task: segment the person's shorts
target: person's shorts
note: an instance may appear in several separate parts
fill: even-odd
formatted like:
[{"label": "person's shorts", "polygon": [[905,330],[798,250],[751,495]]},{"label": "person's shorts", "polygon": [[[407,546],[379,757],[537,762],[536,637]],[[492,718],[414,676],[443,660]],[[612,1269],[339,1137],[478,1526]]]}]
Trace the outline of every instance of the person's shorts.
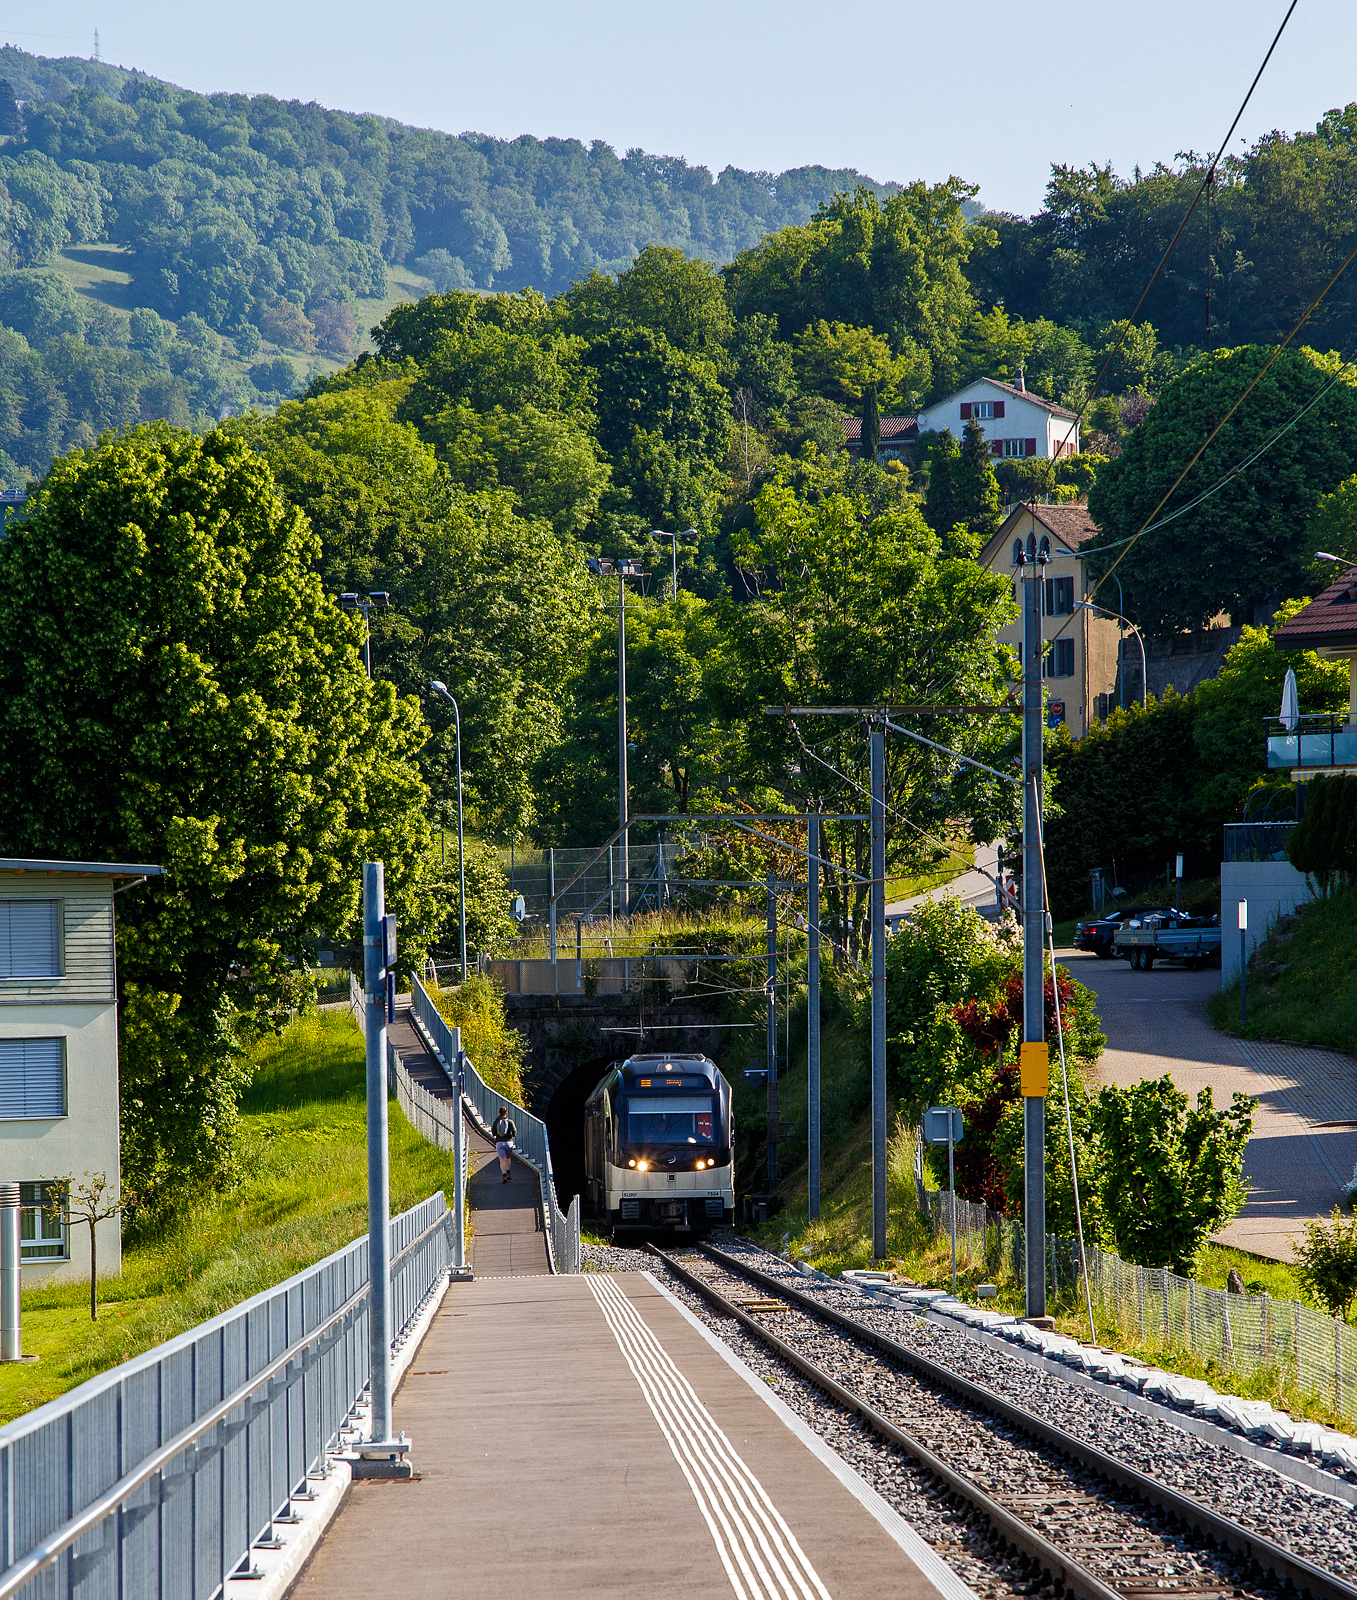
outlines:
[{"label": "person's shorts", "polygon": [[512,1151],[512,1144],[508,1141],[498,1141],[496,1144],[496,1153],[498,1157],[502,1159],[510,1156]]}]

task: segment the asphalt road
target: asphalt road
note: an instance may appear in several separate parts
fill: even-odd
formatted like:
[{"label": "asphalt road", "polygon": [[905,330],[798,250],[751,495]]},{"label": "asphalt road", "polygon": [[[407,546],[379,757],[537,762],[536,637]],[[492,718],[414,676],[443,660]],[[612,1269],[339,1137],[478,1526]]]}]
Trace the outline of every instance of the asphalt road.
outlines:
[{"label": "asphalt road", "polygon": [[1157,967],[1147,973],[1133,971],[1124,960],[1106,960],[1068,948],[1057,953],[1072,975],[1096,993],[1108,1044],[1098,1068],[1099,1081],[1123,1085],[1169,1073],[1180,1089],[1192,1096],[1209,1084],[1219,1105],[1241,1090],[1258,1101],[1245,1165],[1251,1194],[1243,1213],[1219,1233],[1220,1241],[1278,1260],[1293,1258],[1292,1241],[1307,1218],[1329,1215],[1357,1160],[1357,1059],[1324,1050],[1232,1039],[1211,1027],[1205,1009],[1208,996],[1220,988],[1220,972]]}]

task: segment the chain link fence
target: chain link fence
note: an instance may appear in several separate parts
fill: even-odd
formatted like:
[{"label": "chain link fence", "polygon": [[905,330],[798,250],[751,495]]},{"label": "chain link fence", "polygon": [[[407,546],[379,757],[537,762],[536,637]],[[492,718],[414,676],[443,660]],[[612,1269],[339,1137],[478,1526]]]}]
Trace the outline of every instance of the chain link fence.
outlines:
[{"label": "chain link fence", "polygon": [[[1357,1419],[1357,1334],[1341,1320],[1303,1303],[1262,1294],[1233,1294],[1203,1285],[1164,1268],[1141,1267],[1095,1246],[1087,1250],[1089,1281],[1099,1339],[1113,1345],[1120,1340],[1165,1351],[1190,1350],[1217,1371],[1243,1380],[1256,1374],[1294,1384],[1299,1391],[1312,1393],[1346,1419]],[[954,1202],[958,1263],[1024,1281],[1024,1232],[1021,1222],[946,1192],[925,1188],[922,1135],[916,1141],[914,1172],[918,1209],[937,1237],[949,1237]],[[1078,1241],[1049,1233],[1046,1254],[1051,1297],[1082,1297]]]}]

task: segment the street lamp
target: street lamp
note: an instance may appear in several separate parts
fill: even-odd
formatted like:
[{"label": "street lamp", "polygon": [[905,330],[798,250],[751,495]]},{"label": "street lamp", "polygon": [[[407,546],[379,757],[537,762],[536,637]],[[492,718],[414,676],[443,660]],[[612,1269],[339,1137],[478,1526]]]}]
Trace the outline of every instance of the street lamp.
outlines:
[{"label": "street lamp", "polygon": [[467,978],[467,957],[464,852],[462,776],[460,725],[460,711],[457,700],[453,697],[443,682],[431,679],[430,686],[433,691],[442,695],[452,704],[455,717],[456,745],[459,890],[461,979],[464,984]]},{"label": "street lamp", "polygon": [[621,832],[621,875],[624,897],[624,915],[629,905],[629,854],[625,642],[625,579],[645,577],[641,558],[597,556],[587,559],[588,570],[597,577],[617,577],[619,586],[618,665],[619,731],[619,825]]},{"label": "street lamp", "polygon": [[[1146,704],[1147,686],[1147,675],[1146,656],[1143,638],[1137,626],[1121,614],[1096,605],[1091,600],[1077,603],[1076,609],[1085,609],[1116,619],[1130,629],[1136,635],[1142,658],[1142,708]],[[1124,671],[1121,675],[1124,681]]]},{"label": "street lamp", "polygon": [[677,541],[678,537],[699,537],[698,530],[691,528],[682,532],[669,532],[652,528],[649,535],[652,537],[671,540],[671,548],[672,588],[671,600],[676,602],[677,594],[677,565],[676,561]]},{"label": "street lamp", "polygon": [[370,628],[370,615],[373,610],[380,612],[390,609],[390,594],[386,591],[374,591],[364,595],[353,592],[341,593],[338,598],[342,608],[351,613],[362,612],[365,625],[364,644],[364,657],[367,674],[371,679]]},{"label": "street lamp", "polygon": [[1315,551],[1315,558],[1327,562],[1346,565],[1352,565],[1357,564],[1353,558],[1324,551]]}]

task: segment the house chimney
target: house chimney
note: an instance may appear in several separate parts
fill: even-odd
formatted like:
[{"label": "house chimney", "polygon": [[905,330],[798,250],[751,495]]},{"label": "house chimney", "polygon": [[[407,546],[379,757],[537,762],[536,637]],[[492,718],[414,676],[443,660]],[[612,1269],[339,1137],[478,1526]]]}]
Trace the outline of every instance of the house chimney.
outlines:
[{"label": "house chimney", "polygon": [[1025,376],[1023,367],[1019,366],[1016,371],[1014,382],[1014,386],[1018,392],[1025,393]]}]

